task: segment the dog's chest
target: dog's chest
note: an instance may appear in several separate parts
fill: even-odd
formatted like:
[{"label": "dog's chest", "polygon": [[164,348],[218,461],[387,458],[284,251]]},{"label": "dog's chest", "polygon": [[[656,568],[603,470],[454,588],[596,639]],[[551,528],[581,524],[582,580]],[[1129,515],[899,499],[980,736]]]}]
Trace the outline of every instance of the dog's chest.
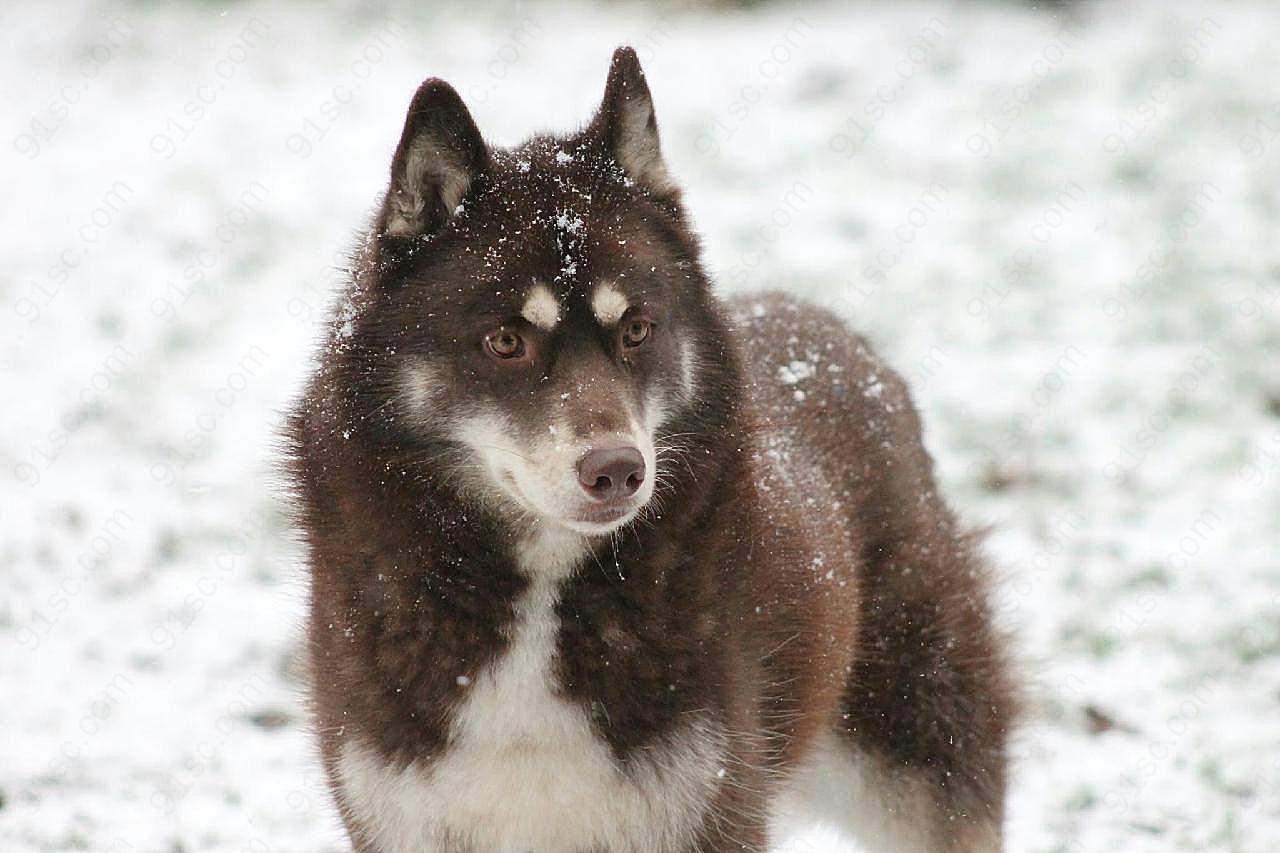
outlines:
[{"label": "dog's chest", "polygon": [[467,696],[455,714],[446,751],[428,766],[413,764],[401,771],[382,765],[368,753],[349,747],[342,763],[344,791],[382,850],[580,851],[586,849],[656,851],[674,848],[688,834],[717,782],[721,744],[710,725],[696,720],[654,748],[644,761],[618,762],[606,742],[597,735],[583,708],[560,697],[556,677],[560,625],[556,607],[560,587],[572,564],[572,552],[543,541],[528,550],[530,585],[518,601],[506,651],[467,685]]}]

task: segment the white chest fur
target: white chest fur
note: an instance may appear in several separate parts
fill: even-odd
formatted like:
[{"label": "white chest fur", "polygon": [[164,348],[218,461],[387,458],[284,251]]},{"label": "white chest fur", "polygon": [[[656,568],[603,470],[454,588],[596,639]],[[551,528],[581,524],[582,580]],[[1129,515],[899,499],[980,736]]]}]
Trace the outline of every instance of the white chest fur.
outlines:
[{"label": "white chest fur", "polygon": [[620,765],[580,708],[556,696],[553,671],[559,625],[555,607],[560,587],[584,552],[581,538],[566,532],[546,533],[528,542],[521,559],[532,583],[518,604],[510,646],[494,665],[477,676],[452,726],[450,744],[443,756],[429,765],[389,766],[355,737],[346,744],[340,763],[343,798],[379,853],[462,850],[507,853],[602,850],[632,853],[659,853],[685,846],[716,786],[724,750],[724,735],[706,719],[694,719],[639,759]]}]

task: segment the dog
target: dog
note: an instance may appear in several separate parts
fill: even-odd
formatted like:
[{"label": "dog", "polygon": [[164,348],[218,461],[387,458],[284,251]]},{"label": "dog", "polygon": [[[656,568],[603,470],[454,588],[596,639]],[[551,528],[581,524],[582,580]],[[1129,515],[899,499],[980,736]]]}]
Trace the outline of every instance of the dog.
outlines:
[{"label": "dog", "polygon": [[767,851],[790,826],[827,822],[877,851],[995,851],[1001,848],[1007,745],[1017,705],[1004,642],[993,626],[980,547],[941,499],[905,382],[833,314],[773,292],[723,302],[713,294],[678,186],[664,163],[650,90],[633,49],[614,52],[600,109],[584,130],[565,136],[537,136],[510,150],[488,146],[456,90],[433,77],[415,92],[391,166],[389,183],[310,382],[290,417],[290,470],[310,562],[309,661],[314,718],[326,777],[356,851],[633,853]]}]

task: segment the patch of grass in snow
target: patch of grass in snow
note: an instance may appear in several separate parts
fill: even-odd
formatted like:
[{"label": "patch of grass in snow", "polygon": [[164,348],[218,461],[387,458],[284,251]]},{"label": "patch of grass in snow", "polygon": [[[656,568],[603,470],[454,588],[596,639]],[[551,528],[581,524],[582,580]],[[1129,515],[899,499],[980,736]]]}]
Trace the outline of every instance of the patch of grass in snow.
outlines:
[{"label": "patch of grass in snow", "polygon": [[1280,657],[1280,615],[1268,614],[1260,619],[1261,624],[1254,623],[1241,630],[1232,632],[1235,654],[1241,663],[1248,664],[1256,663],[1263,660]]},{"label": "patch of grass in snow", "polygon": [[1170,577],[1167,568],[1161,564],[1153,564],[1141,569],[1130,575],[1121,582],[1124,589],[1167,588],[1170,583]]}]

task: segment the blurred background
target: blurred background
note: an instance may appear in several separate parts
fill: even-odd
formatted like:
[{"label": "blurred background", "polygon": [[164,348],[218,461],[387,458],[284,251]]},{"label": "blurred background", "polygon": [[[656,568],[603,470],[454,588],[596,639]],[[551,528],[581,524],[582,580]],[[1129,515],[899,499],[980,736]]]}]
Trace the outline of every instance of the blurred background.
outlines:
[{"label": "blurred background", "polygon": [[[341,2],[6,4],[0,14],[1,133],[0,282],[0,525],[0,849],[23,850],[240,851],[346,849],[322,784],[301,701],[299,639],[306,580],[277,475],[280,415],[300,386],[347,254],[381,190],[409,96],[427,75],[450,79],[494,144],[584,123],[598,101],[613,46],[634,44],[649,75],[668,159],[705,240],[707,262],[724,292],[784,287],[829,305],[867,333],[913,384],[947,493],[970,523],[990,526],[1001,620],[1015,636],[1032,696],[1007,818],[1011,851],[1259,851],[1280,849],[1280,238],[1280,7],[1270,3],[567,3],[369,4]],[[794,840],[795,851],[846,850],[820,832]]]}]

